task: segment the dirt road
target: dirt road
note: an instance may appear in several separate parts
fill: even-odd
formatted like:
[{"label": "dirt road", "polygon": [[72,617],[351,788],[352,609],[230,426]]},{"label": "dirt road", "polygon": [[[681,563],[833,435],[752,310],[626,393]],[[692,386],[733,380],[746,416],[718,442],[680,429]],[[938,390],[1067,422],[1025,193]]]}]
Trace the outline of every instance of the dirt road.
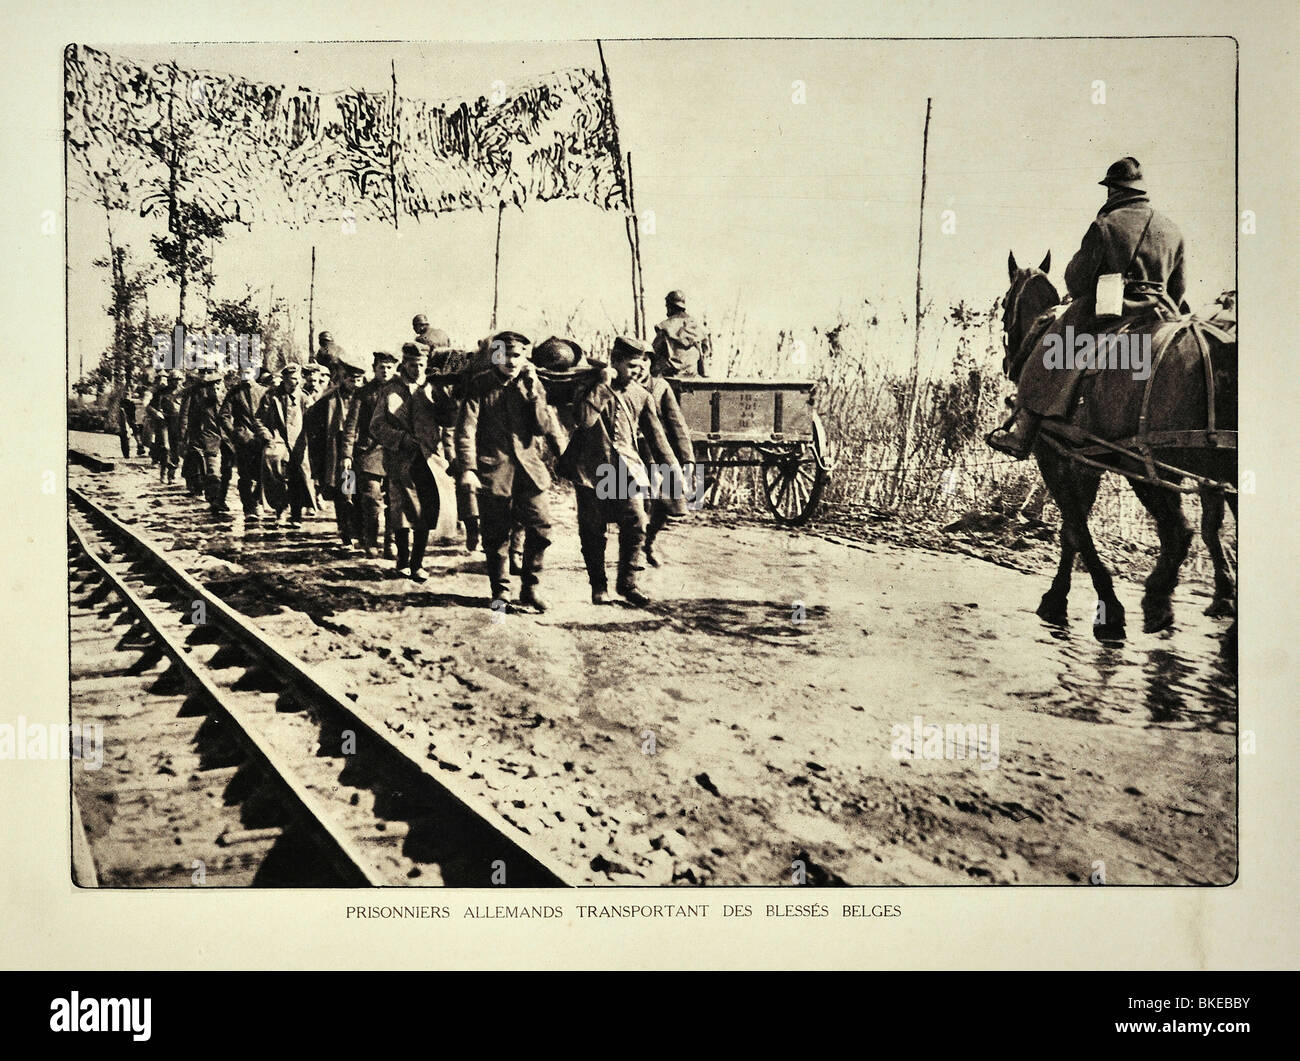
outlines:
[{"label": "dirt road", "polygon": [[[544,616],[493,614],[482,560],[453,545],[431,549],[425,585],[391,577],[391,563],[339,554],[325,516],[296,529],[211,521],[201,503],[160,484],[146,465],[120,465],[110,474],[72,470],[73,480],[171,551],[215,592],[281,638],[442,764],[479,784],[503,815],[596,884],[782,884],[804,871],[810,883],[887,884],[1052,883],[1229,883],[1236,874],[1236,681],[1218,660],[1224,625],[1199,614],[1207,601],[1179,590],[1175,630],[1150,636],[1134,626],[1125,645],[1099,645],[1090,634],[1092,591],[1079,575],[1068,631],[1047,627],[1033,614],[1046,580],[963,556],[701,517],[664,535],[665,568],[646,573],[650,610],[589,604],[569,495],[553,496],[554,536],[543,583],[553,609]],[[1140,586],[1121,581],[1120,595],[1136,617]],[[93,443],[110,457],[115,439]]]}]

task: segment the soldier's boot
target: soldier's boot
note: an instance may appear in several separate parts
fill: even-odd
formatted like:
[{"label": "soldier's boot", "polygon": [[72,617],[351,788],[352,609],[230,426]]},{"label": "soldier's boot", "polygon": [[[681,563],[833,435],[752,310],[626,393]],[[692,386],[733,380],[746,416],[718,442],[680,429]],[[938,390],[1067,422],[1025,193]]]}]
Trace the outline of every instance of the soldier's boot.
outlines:
[{"label": "soldier's boot", "polygon": [[410,557],[409,547],[410,531],[406,529],[398,529],[393,534],[393,538],[396,549],[396,560],[395,569],[399,573],[408,566]]},{"label": "soldier's boot", "polygon": [[655,550],[655,542],[659,534],[667,524],[667,517],[663,510],[660,506],[656,506],[650,516],[645,533],[644,554],[649,565],[656,568],[661,566],[662,558]]},{"label": "soldier's boot", "polygon": [[539,613],[545,613],[549,608],[549,603],[539,595],[537,590],[543,565],[543,556],[549,545],[549,540],[544,534],[540,534],[533,529],[520,528],[515,532],[521,539],[521,579],[523,587],[520,596],[520,603],[531,607]]},{"label": "soldier's boot", "polygon": [[498,551],[490,551],[487,556],[487,566],[494,607],[500,602],[502,607],[508,607],[512,597],[511,586],[507,557]]},{"label": "soldier's boot", "polygon": [[650,599],[636,587],[636,574],[640,569],[638,561],[645,539],[645,531],[641,524],[629,521],[619,524],[619,549],[618,576],[616,584],[616,592],[635,607],[644,607],[651,603]]},{"label": "soldier's boot", "polygon": [[223,514],[229,511],[225,499],[225,493],[219,478],[209,478],[204,485],[205,497],[213,514]]},{"label": "soldier's boot", "polygon": [[415,582],[424,582],[429,575],[422,566],[423,559],[426,551],[429,535],[429,528],[417,528],[412,532],[413,536],[409,566],[410,576]]},{"label": "soldier's boot", "polygon": [[480,524],[478,516],[466,516],[463,521],[466,533],[466,550],[472,554],[478,547],[480,539]]},{"label": "soldier's boot", "polygon": [[393,559],[395,555],[393,542],[394,538],[394,532],[390,527],[386,527],[384,539],[383,554],[386,559]]},{"label": "soldier's boot", "polygon": [[1019,460],[1025,460],[1030,454],[1037,435],[1041,417],[1023,408],[1019,408],[1006,424],[985,436],[986,443],[991,447],[1008,454]]},{"label": "soldier's boot", "polygon": [[378,543],[379,533],[378,520],[370,510],[364,510],[361,515],[362,527],[362,541],[364,556],[368,558],[375,558],[378,554]]}]

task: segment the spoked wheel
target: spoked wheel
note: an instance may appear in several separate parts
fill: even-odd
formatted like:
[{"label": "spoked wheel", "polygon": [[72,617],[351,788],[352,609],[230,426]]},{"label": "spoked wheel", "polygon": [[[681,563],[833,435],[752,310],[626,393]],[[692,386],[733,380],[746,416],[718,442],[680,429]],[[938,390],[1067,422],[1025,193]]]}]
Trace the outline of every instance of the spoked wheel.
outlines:
[{"label": "spoked wheel", "polygon": [[805,444],[788,455],[770,458],[762,467],[764,498],[768,508],[779,522],[793,526],[801,525],[809,519],[819,502],[827,480],[827,471],[812,444]]}]

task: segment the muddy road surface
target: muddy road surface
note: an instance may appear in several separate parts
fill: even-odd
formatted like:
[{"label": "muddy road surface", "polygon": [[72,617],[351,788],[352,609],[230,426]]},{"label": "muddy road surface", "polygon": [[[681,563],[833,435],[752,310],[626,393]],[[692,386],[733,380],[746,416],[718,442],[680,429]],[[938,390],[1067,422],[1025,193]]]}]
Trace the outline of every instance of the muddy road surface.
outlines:
[{"label": "muddy road surface", "polygon": [[542,587],[552,609],[543,615],[492,613],[483,559],[454,542],[431,546],[424,585],[393,576],[392,563],[340,551],[328,513],[299,528],[214,518],[179,486],[162,486],[146,461],[122,462],[113,438],[74,435],[72,445],[118,459],[112,473],[71,468],[72,481],[149,536],[217,594],[279,637],[440,765],[479,786],[504,819],[556,853],[580,880],[599,885],[788,884],[801,872],[814,884],[1089,884],[1227,884],[1236,874],[1236,682],[1219,652],[1227,623],[1200,614],[1208,599],[1179,588],[1174,630],[1147,636],[1137,623],[1140,584],[1118,583],[1134,624],[1123,644],[1099,644],[1091,634],[1093,595],[1083,573],[1076,576],[1070,628],[1049,627],[1033,614],[1048,579],[966,556],[701,514],[662,536],[665,566],[642,577],[653,606],[591,605],[581,562],[571,493],[552,494],[553,536]]}]

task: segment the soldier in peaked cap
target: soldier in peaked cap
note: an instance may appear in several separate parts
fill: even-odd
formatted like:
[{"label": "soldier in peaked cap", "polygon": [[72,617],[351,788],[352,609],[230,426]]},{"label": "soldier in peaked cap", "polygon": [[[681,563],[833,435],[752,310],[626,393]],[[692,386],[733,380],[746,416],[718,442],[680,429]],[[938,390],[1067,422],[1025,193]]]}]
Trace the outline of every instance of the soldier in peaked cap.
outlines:
[{"label": "soldier in peaked cap", "polygon": [[221,398],[217,390],[223,374],[213,367],[201,370],[186,399],[181,417],[180,434],[194,468],[195,478],[214,514],[226,512],[227,508],[221,490],[222,479],[221,474],[222,448],[224,439],[221,417]]},{"label": "soldier in peaked cap", "polygon": [[687,313],[685,295],[679,290],[673,290],[664,298],[668,317],[655,326],[651,371],[654,376],[707,376],[707,353],[709,341],[698,322]]},{"label": "soldier in peaked cap", "polygon": [[362,386],[348,411],[348,420],[343,433],[343,443],[338,452],[344,470],[350,469],[356,477],[358,519],[361,529],[361,544],[366,556],[372,559],[379,554],[379,524],[384,508],[385,475],[384,466],[384,448],[370,432],[370,424],[381,394],[392,378],[398,357],[385,350],[376,350],[372,357],[374,379]]},{"label": "soldier in peaked cap", "polygon": [[528,356],[531,340],[516,330],[502,330],[489,339],[491,368],[474,375],[468,382],[456,429],[457,460],[462,484],[476,491],[482,536],[494,606],[509,607],[511,600],[509,545],[513,525],[523,526],[525,534],[522,562],[520,603],[542,613],[549,607],[537,592],[545,552],[550,543],[550,520],[547,496],[551,481],[544,459],[544,442],[551,423],[545,391]]},{"label": "soldier in peaked cap", "polygon": [[354,539],[360,546],[361,532],[357,519],[355,475],[343,467],[342,453],[348,416],[357,391],[365,377],[366,365],[340,348],[335,363],[336,384],[326,389],[304,413],[303,426],[297,445],[306,449],[318,495],[333,502],[338,529],[344,550],[350,550]]},{"label": "soldier in peaked cap", "polygon": [[261,365],[250,362],[241,368],[239,381],[229,390],[221,410],[224,434],[234,451],[240,501],[246,519],[257,519],[260,515],[260,492],[259,481],[263,446],[271,439],[256,414],[267,389],[257,382]]},{"label": "soldier in peaked cap", "polygon": [[[1097,289],[1102,277],[1115,274],[1123,278],[1122,320],[1130,323],[1175,320],[1188,309],[1183,301],[1186,287],[1184,239],[1177,225],[1151,206],[1140,165],[1134,157],[1125,157],[1112,164],[1099,184],[1107,188],[1107,197],[1064,273],[1067,290],[1074,300],[1043,335],[1060,335],[1068,325],[1077,334],[1088,334],[1097,328]],[[1029,455],[1042,417],[1068,418],[1073,411],[1078,383],[1087,369],[1049,367],[1043,362],[1041,337],[1020,368],[1016,410],[1008,424],[985,437],[990,446],[1023,460]],[[1013,281],[1017,272],[1012,257],[1009,266]],[[1112,319],[1105,327],[1112,330],[1120,321]]]},{"label": "soldier in peaked cap", "polygon": [[441,454],[441,427],[452,419],[452,407],[426,388],[424,381],[425,349],[413,341],[403,344],[399,374],[380,390],[369,425],[371,435],[383,446],[388,498],[388,513],[397,549],[396,572],[406,569],[413,580],[421,583],[428,577],[422,565],[431,527],[437,524],[442,502],[427,461]]},{"label": "soldier in peaked cap", "polygon": [[322,396],[328,385],[328,381],[336,369],[342,353],[341,348],[336,347],[332,355],[332,359],[328,366],[323,363],[308,363],[302,367],[302,378],[301,391],[304,405],[309,406]]},{"label": "soldier in peaked cap", "polygon": [[607,523],[619,525],[617,593],[634,606],[645,607],[651,600],[635,585],[647,522],[644,500],[651,492],[651,480],[638,445],[642,436],[654,461],[670,481],[681,482],[681,468],[659,420],[650,394],[633,378],[652,350],[638,338],[618,337],[612,346],[611,363],[575,403],[576,430],[560,463],[563,473],[575,483],[580,542],[594,604],[606,604],[608,586],[605,562]]},{"label": "soldier in peaked cap", "polygon": [[158,380],[146,409],[146,436],[149,442],[151,457],[159,465],[160,482],[173,482],[178,460],[177,451],[178,443],[176,418],[178,410],[178,400],[176,394],[178,374],[164,373]]},{"label": "soldier in peaked cap", "polygon": [[[656,551],[656,539],[665,528],[685,516],[689,512],[688,499],[699,486],[694,481],[695,456],[690,434],[675,393],[667,378],[650,376],[648,362],[638,359],[633,361],[633,379],[650,393],[653,408],[659,419],[672,450],[682,469],[682,479],[660,478],[646,503],[648,519],[643,550],[647,561],[653,567],[661,566],[660,556]],[[644,462],[649,466],[654,460],[646,437],[643,432],[639,439],[639,448]]]},{"label": "soldier in peaked cap", "polygon": [[314,358],[315,363],[323,365],[331,374],[340,349],[337,345],[331,332],[326,330],[318,333],[318,346]]},{"label": "soldier in peaked cap", "polygon": [[303,507],[311,501],[310,470],[306,465],[306,453],[296,446],[302,430],[303,406],[299,385],[301,370],[297,364],[289,363],[280,370],[278,386],[266,392],[259,405],[258,417],[269,439],[264,449],[260,480],[265,500],[278,520],[289,509],[291,523],[301,523]]}]

